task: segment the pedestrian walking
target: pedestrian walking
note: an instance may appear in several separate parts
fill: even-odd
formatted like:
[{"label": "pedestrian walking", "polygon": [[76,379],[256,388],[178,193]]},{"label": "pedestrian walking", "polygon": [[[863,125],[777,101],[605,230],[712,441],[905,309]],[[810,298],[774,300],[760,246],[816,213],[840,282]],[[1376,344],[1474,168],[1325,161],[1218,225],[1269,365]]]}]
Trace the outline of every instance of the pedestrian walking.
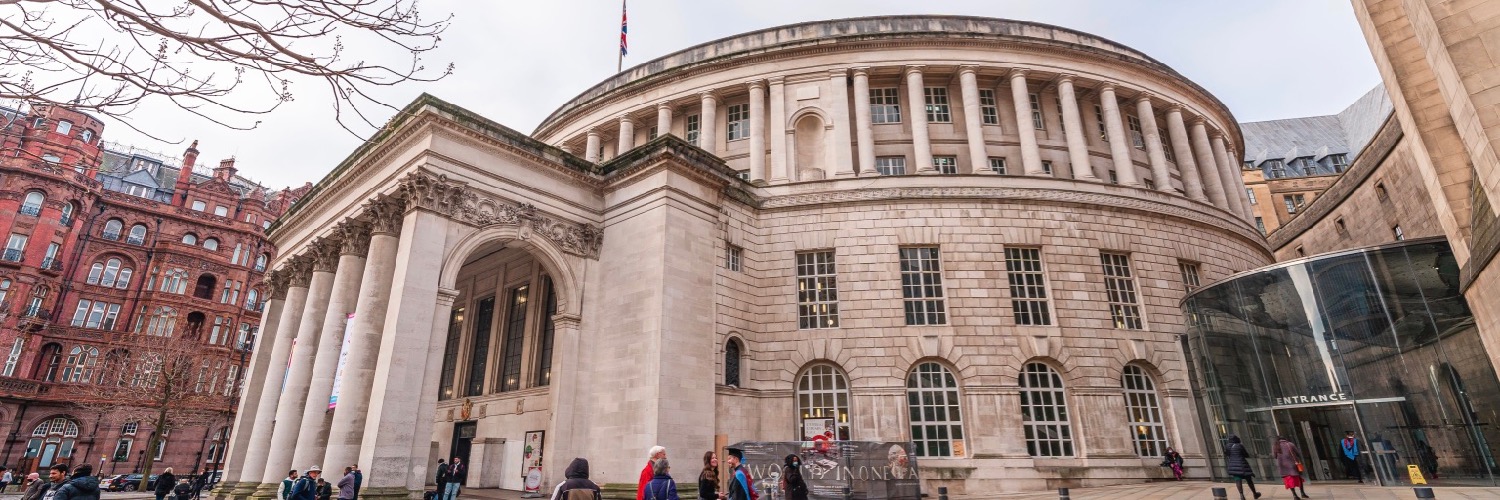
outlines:
[{"label": "pedestrian walking", "polygon": [[[70,478],[55,488],[51,500],[100,500],[99,478],[93,475],[92,465],[83,464],[74,469]],[[68,468],[67,464],[57,464],[52,467],[62,474],[67,474]]]},{"label": "pedestrian walking", "polygon": [[1301,489],[1301,498],[1310,498],[1305,492],[1305,482],[1302,476],[1304,468],[1301,458],[1300,449],[1285,436],[1280,436],[1273,450],[1273,454],[1276,458],[1279,475],[1283,478],[1285,488],[1292,492],[1294,498],[1298,497],[1296,489]]},{"label": "pedestrian walking", "polygon": [[1346,473],[1346,479],[1351,478],[1358,480],[1359,483],[1363,483],[1361,471],[1358,464],[1359,448],[1359,444],[1354,431],[1349,430],[1341,441],[1340,445],[1342,453],[1341,457]]},{"label": "pedestrian walking", "polygon": [[[193,495],[193,489],[188,479],[182,479],[175,484],[172,490],[175,500],[190,500]],[[158,483],[162,483],[162,479],[158,478]]]},{"label": "pedestrian walking", "polygon": [[1167,447],[1165,452],[1164,459],[1161,465],[1165,467],[1169,467],[1172,471],[1176,480],[1183,481],[1183,458],[1173,447]]},{"label": "pedestrian walking", "polygon": [[296,480],[293,485],[288,500],[317,500],[317,481],[321,475],[321,469],[315,465],[308,468],[305,475]]},{"label": "pedestrian walking", "polygon": [[670,465],[668,459],[663,458],[653,461],[653,478],[646,486],[646,500],[680,500],[678,494],[675,482],[670,475]]},{"label": "pedestrian walking", "polygon": [[449,465],[449,476],[444,495],[443,500],[456,500],[466,480],[466,476],[467,470],[466,466],[459,457],[453,457]]},{"label": "pedestrian walking", "polygon": [[599,486],[589,479],[590,474],[589,463],[585,458],[576,458],[565,468],[565,480],[556,487],[550,500],[602,500],[602,495]]},{"label": "pedestrian walking", "polygon": [[42,479],[38,473],[31,473],[26,477],[25,489],[20,500],[42,500],[46,493],[50,489],[51,485],[49,481]]},{"label": "pedestrian walking", "polygon": [[1236,488],[1241,500],[1245,500],[1243,484],[1247,482],[1255,499],[1261,498],[1262,494],[1257,491],[1253,480],[1254,474],[1248,461],[1249,453],[1237,435],[1228,435],[1228,443],[1225,447],[1224,451],[1227,473],[1235,479]]},{"label": "pedestrian walking", "polygon": [[[176,477],[173,472],[173,468],[167,467],[157,478],[153,488],[156,500],[163,500],[170,493],[172,493],[177,483]],[[148,477],[143,476],[142,481],[149,481]]]},{"label": "pedestrian walking", "polygon": [[4,484],[0,484],[0,493],[7,493],[11,484],[14,480],[14,475],[12,470],[8,468],[0,468],[0,481]]},{"label": "pedestrian walking", "polygon": [[728,448],[728,456],[725,463],[730,467],[731,473],[728,482],[725,486],[726,493],[724,497],[727,500],[754,500],[756,496],[753,486],[753,479],[742,463],[743,459],[743,450],[736,448]]},{"label": "pedestrian walking", "polygon": [[781,486],[784,492],[786,500],[808,500],[808,490],[807,485],[800,471],[801,462],[799,457],[795,454],[790,454],[785,457],[784,462],[785,467],[782,473]]},{"label": "pedestrian walking", "polygon": [[299,477],[298,471],[294,469],[289,471],[288,476],[282,479],[280,486],[277,491],[277,496],[278,500],[290,500],[292,488]]},{"label": "pedestrian walking", "polygon": [[721,500],[723,495],[719,491],[719,486],[718,479],[719,475],[718,460],[714,451],[706,451],[703,458],[704,466],[698,478],[698,498],[701,500]]},{"label": "pedestrian walking", "polygon": [[353,500],[357,492],[356,480],[357,480],[356,470],[352,466],[346,470],[346,474],[339,480],[338,485],[339,490],[338,495],[338,500]]},{"label": "pedestrian walking", "polygon": [[654,475],[654,461],[667,458],[667,453],[665,448],[658,445],[651,448],[648,452],[648,460],[639,476],[636,500],[646,500],[645,495],[645,487],[652,479]]},{"label": "pedestrian walking", "polygon": [[449,468],[445,459],[439,459],[435,472],[436,496],[441,497],[444,493],[446,484],[449,479]]}]

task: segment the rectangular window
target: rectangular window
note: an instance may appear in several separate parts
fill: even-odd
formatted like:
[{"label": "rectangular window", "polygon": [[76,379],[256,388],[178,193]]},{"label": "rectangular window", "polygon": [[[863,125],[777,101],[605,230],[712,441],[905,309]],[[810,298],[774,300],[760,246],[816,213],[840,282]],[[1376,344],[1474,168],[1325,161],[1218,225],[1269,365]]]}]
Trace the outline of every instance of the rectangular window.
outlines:
[{"label": "rectangular window", "polygon": [[990,169],[997,174],[1002,175],[1007,175],[1007,168],[1006,159],[1002,157],[989,157],[988,160]]},{"label": "rectangular window", "polygon": [[1267,233],[1263,218],[1261,217],[1255,217],[1255,223],[1257,228],[1264,237]]},{"label": "rectangular window", "polygon": [[1303,194],[1295,194],[1293,195],[1284,195],[1283,197],[1286,210],[1288,214],[1296,214],[1298,209],[1305,205],[1305,198]]},{"label": "rectangular window", "polygon": [[1404,232],[1400,225],[1395,225],[1392,229],[1394,237],[1396,241],[1404,241]]},{"label": "rectangular window", "polygon": [[1105,278],[1105,286],[1108,297],[1111,315],[1115,329],[1142,329],[1142,322],[1134,280],[1130,267],[1129,256],[1125,254],[1101,253],[1101,261]]},{"label": "rectangular window", "polygon": [[903,175],[906,173],[905,168],[905,158],[901,156],[876,157],[876,171],[881,175]]},{"label": "rectangular window", "polygon": [[742,272],[742,248],[731,244],[726,243],[725,248],[725,268],[731,271],[738,272]]},{"label": "rectangular window", "polygon": [[926,87],[924,90],[924,96],[926,107],[926,116],[929,123],[946,123],[951,122],[951,115],[948,96],[948,89],[941,87]]},{"label": "rectangular window", "polygon": [[1093,106],[1099,138],[1103,142],[1108,142],[1109,140],[1107,132],[1106,123],[1102,111],[1102,107],[1097,104]]},{"label": "rectangular window", "polygon": [[906,325],[940,325],[946,323],[943,289],[938,247],[916,247],[914,248],[901,248],[899,253]]},{"label": "rectangular window", "polygon": [[1044,121],[1039,98],[1039,94],[1032,93],[1034,94],[1029,94],[1030,105],[1032,117],[1033,125],[1036,130],[1044,130]]},{"label": "rectangular window", "polygon": [[647,137],[647,141],[654,140],[658,135],[658,127],[653,126],[648,129]]},{"label": "rectangular window", "polygon": [[529,285],[522,285],[512,289],[510,293],[510,305],[507,317],[507,323],[502,355],[501,378],[498,382],[500,392],[517,390],[521,388],[521,366],[529,297]]},{"label": "rectangular window", "polygon": [[1131,115],[1127,115],[1127,124],[1133,145],[1136,149],[1145,150],[1145,144],[1142,126],[1138,117]]},{"label": "rectangular window", "polygon": [[467,373],[468,377],[464,396],[477,396],[483,393],[483,384],[487,367],[488,353],[495,302],[495,296],[490,296],[478,301],[473,325],[474,337]]},{"label": "rectangular window", "polygon": [[1147,189],[1155,190],[1157,186],[1154,180],[1149,178],[1147,179],[1141,179]]},{"label": "rectangular window", "polygon": [[838,310],[837,281],[834,250],[796,253],[796,268],[798,284],[798,307],[799,329],[834,328],[839,326]]},{"label": "rectangular window", "polygon": [[1255,193],[1252,189],[1247,187],[1245,190],[1248,200],[1251,205],[1256,205],[1258,202]]},{"label": "rectangular window", "polygon": [[1006,266],[1014,318],[1017,325],[1051,325],[1046,285],[1039,248],[1005,248]]},{"label": "rectangular window", "polygon": [[79,300],[78,304],[71,322],[71,326],[76,327],[83,327],[89,310],[91,306],[92,301],[88,300]]},{"label": "rectangular window", "polygon": [[749,110],[748,105],[732,105],[728,107],[727,116],[726,139],[730,141],[749,138]]},{"label": "rectangular window", "polygon": [[201,212],[206,210],[208,205],[203,201],[193,201],[191,205],[192,210]]},{"label": "rectangular window", "polygon": [[[1161,142],[1164,156],[1167,160],[1175,163],[1176,161],[1175,154],[1171,145],[1168,134],[1164,134],[1158,133],[1159,139]],[[1157,123],[1162,123],[1162,120],[1158,120]]]},{"label": "rectangular window", "polygon": [[873,124],[894,123],[901,122],[898,88],[877,88],[870,91],[871,120]]},{"label": "rectangular window", "polygon": [[1185,290],[1190,293],[1198,288],[1201,283],[1199,269],[1199,264],[1191,262],[1180,261],[1179,266]]},{"label": "rectangular window", "polygon": [[550,385],[550,379],[554,349],[555,325],[553,317],[557,312],[555,288],[553,281],[548,276],[543,276],[542,283],[545,293],[542,311],[543,315],[538,349],[540,354],[537,364],[535,386],[542,387]]},{"label": "rectangular window", "polygon": [[3,370],[0,374],[7,377],[14,376],[15,369],[18,365],[23,348],[24,340],[23,338],[18,337],[13,344],[12,348],[6,359],[5,365]]},{"label": "rectangular window", "polygon": [[222,206],[215,206],[214,215],[221,217],[227,217],[229,211],[228,207]]},{"label": "rectangular window", "polygon": [[995,91],[992,89],[983,89],[979,91],[979,97],[982,123],[985,125],[1000,125],[1000,120],[998,114],[998,106]]},{"label": "rectangular window", "polygon": [[1341,173],[1349,167],[1346,154],[1334,154],[1328,156],[1327,159],[1335,173]]},{"label": "rectangular window", "polygon": [[934,156],[933,158],[934,168],[941,174],[957,174],[957,164],[955,156]]},{"label": "rectangular window", "polygon": [[1049,160],[1045,160],[1041,161],[1044,174],[1049,175],[1053,175],[1053,162]]},{"label": "rectangular window", "polygon": [[1112,169],[1108,171],[1108,179],[1111,184],[1118,184],[1118,177],[1116,171]]},{"label": "rectangular window", "polygon": [[1281,159],[1274,159],[1265,161],[1266,167],[1267,177],[1272,179],[1286,177],[1286,172],[1285,165]]},{"label": "rectangular window", "polygon": [[455,379],[459,354],[458,349],[463,327],[463,320],[465,316],[465,307],[455,307],[450,314],[450,321],[445,341],[445,349],[442,361],[439,384],[440,389],[439,400],[449,400],[455,398]]},{"label": "rectangular window", "polygon": [[695,114],[686,116],[686,141],[692,144],[696,145],[699,139],[700,127],[700,116]]}]

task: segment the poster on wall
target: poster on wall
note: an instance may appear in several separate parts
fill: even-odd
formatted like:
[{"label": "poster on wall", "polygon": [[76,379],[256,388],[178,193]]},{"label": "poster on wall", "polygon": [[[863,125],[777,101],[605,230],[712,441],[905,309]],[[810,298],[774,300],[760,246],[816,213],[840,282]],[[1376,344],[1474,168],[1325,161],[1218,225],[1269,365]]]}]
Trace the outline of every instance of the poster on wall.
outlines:
[{"label": "poster on wall", "polygon": [[542,477],[542,468],[544,437],[545,431],[538,430],[525,432],[523,444],[523,453],[522,468],[525,492],[530,493],[538,493],[541,487]]},{"label": "poster on wall", "polygon": [[332,410],[336,407],[340,391],[342,378],[344,374],[348,356],[353,336],[349,334],[349,328],[355,316],[354,312],[346,315],[343,329],[342,342],[337,364],[336,373],[334,378],[328,406],[328,410]]},{"label": "poster on wall", "polygon": [[911,443],[854,441],[794,441],[790,442],[741,442],[730,446],[744,451],[745,463],[754,479],[754,486],[764,499],[779,500],[779,481],[784,472],[785,456],[796,453],[801,459],[801,473],[807,484],[809,500],[916,500],[920,498],[917,463]]}]

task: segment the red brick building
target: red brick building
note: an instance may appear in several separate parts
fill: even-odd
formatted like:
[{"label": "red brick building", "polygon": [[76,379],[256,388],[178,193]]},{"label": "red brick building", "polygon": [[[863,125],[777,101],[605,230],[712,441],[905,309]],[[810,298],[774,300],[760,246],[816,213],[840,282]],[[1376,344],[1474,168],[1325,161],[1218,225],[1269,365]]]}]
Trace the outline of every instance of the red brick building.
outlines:
[{"label": "red brick building", "polygon": [[153,426],[74,405],[108,375],[128,368],[133,337],[154,335],[196,344],[194,357],[203,359],[194,391],[222,396],[223,419],[215,424],[169,430],[153,470],[171,466],[179,473],[215,469],[229,425],[249,340],[257,332],[262,305],[269,297],[263,273],[275,250],[264,237],[263,230],[311,185],[273,193],[239,176],[231,158],[208,170],[200,166],[195,141],[178,160],[102,144],[103,123],[87,114],[59,107],[33,106],[27,111],[0,109],[0,219],[5,245],[0,261],[0,403],[0,465],[36,471],[56,462],[91,463],[103,474],[136,472],[144,460]]}]

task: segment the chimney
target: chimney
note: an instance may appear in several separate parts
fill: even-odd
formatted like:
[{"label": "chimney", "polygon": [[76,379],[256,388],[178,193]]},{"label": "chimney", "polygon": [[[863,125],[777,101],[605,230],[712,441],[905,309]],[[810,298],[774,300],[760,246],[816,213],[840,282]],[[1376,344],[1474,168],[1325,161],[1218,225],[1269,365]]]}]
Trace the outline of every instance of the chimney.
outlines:
[{"label": "chimney", "polygon": [[185,206],[187,198],[187,191],[191,185],[192,173],[199,152],[196,147],[199,141],[194,140],[184,154],[182,163],[174,189],[176,195],[175,206]]},{"label": "chimney", "polygon": [[229,159],[221,160],[219,166],[213,170],[213,177],[217,180],[229,182],[237,172],[237,170],[234,165],[235,161],[234,157]]}]

